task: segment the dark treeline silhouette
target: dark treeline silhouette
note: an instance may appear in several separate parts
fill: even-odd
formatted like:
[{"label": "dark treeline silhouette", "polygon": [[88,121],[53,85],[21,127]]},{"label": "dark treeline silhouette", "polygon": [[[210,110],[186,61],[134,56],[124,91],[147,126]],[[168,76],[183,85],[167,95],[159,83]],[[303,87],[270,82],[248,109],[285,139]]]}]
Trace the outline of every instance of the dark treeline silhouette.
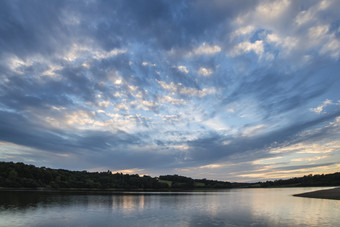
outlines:
[{"label": "dark treeline silhouette", "polygon": [[143,189],[157,190],[164,189],[178,189],[213,188],[230,188],[231,184],[228,182],[215,181],[203,179],[201,180],[194,180],[190,178],[176,175],[172,176],[161,176],[160,178],[156,178],[148,176],[140,176],[136,174],[128,175],[130,174],[113,173],[111,171],[103,172],[71,171],[62,169],[54,169],[43,167],[38,168],[33,165],[29,165],[22,163],[4,162],[0,162],[0,187],[13,188],[40,188],[63,189]]},{"label": "dark treeline silhouette", "polygon": [[131,189],[149,190],[186,189],[206,189],[252,187],[293,187],[316,186],[340,186],[340,173],[313,175],[309,175],[301,177],[284,180],[280,180],[252,183],[233,183],[221,181],[202,179],[193,179],[188,177],[176,175],[166,175],[158,177],[140,176],[136,174],[132,174],[112,173],[111,171],[103,172],[72,171],[61,169],[54,169],[43,167],[36,167],[33,165],[29,165],[22,163],[4,162],[0,162],[0,187],[9,188],[30,188],[65,189]]},{"label": "dark treeline silhouette", "polygon": [[195,180],[191,178],[177,175],[167,175],[163,176],[160,176],[159,179],[163,181],[167,181],[170,182],[171,187],[174,188],[231,188],[232,186],[230,182],[225,182],[213,180],[201,179],[195,179]]},{"label": "dark treeline silhouette", "polygon": [[326,174],[306,175],[302,177],[297,177],[284,180],[277,180],[273,181],[259,182],[258,185],[260,187],[298,187],[319,186],[340,186],[340,172],[336,172],[338,173]]},{"label": "dark treeline silhouette", "polygon": [[60,169],[54,169],[42,167],[40,168],[22,163],[4,162],[0,162],[0,187],[23,188],[38,188],[38,187],[59,189],[60,188],[71,188],[102,189],[157,189],[168,188],[168,184],[159,182],[154,178],[147,176],[142,177],[136,174],[132,175],[119,173],[111,173],[111,171],[103,172],[72,171]]}]

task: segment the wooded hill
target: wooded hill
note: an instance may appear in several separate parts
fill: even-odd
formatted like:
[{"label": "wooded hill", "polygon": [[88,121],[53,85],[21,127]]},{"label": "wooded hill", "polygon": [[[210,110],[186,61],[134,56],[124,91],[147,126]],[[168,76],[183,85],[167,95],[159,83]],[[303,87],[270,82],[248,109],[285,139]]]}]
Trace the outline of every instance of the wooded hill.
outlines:
[{"label": "wooded hill", "polygon": [[38,168],[33,165],[29,165],[22,163],[4,162],[0,162],[0,187],[13,188],[39,188],[62,189],[120,189],[141,190],[180,189],[213,188],[230,188],[232,183],[225,182],[202,179],[203,180],[196,180],[186,177],[175,175],[161,176],[158,178],[147,176],[140,176],[136,174],[128,175],[130,174],[113,173],[111,171],[103,172],[71,171],[62,169],[54,169],[43,167]]},{"label": "wooded hill", "polygon": [[206,189],[229,188],[262,187],[293,187],[316,186],[340,186],[340,173],[313,175],[309,175],[301,177],[284,180],[280,180],[252,183],[233,183],[221,181],[202,179],[194,179],[187,177],[176,175],[167,175],[158,177],[142,176],[135,174],[112,173],[111,171],[103,172],[72,171],[61,169],[54,169],[43,167],[36,167],[33,165],[29,165],[22,163],[4,162],[0,162],[0,187],[9,188],[36,188],[59,189],[89,189],[112,190],[165,190],[188,189]]},{"label": "wooded hill", "polygon": [[298,187],[319,186],[340,186],[340,172],[336,172],[338,173],[326,174],[306,175],[302,177],[297,177],[284,180],[280,180],[261,182],[252,185],[252,186],[256,186],[257,185],[260,187]]}]

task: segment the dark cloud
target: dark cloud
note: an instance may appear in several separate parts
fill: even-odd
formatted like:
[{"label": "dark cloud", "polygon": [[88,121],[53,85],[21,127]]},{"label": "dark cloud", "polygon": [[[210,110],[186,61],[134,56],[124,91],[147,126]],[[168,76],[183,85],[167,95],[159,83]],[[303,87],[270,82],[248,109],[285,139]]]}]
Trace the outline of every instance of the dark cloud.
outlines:
[{"label": "dark cloud", "polygon": [[28,119],[20,115],[15,113],[6,112],[0,111],[1,118],[1,122],[0,137],[2,141],[10,142],[16,144],[51,151],[63,151],[67,149],[69,151],[76,146],[72,141],[64,140],[59,131],[52,132],[45,129],[40,126],[41,125],[36,125]]},{"label": "dark cloud", "polygon": [[11,53],[24,58],[29,58],[32,54],[40,54],[47,56],[58,51],[62,44],[67,44],[68,37],[70,34],[67,28],[63,24],[60,17],[61,16],[64,3],[63,1],[40,2],[34,1],[3,1],[0,3],[1,12],[0,35],[1,33],[0,46],[2,53]]},{"label": "dark cloud", "polygon": [[331,166],[338,163],[334,162],[330,162],[330,163],[314,164],[304,165],[288,166],[275,168],[274,170],[280,171],[281,170],[297,170],[311,168],[326,166]]},{"label": "dark cloud", "polygon": [[18,114],[0,111],[1,119],[1,140],[9,142],[39,149],[57,152],[71,152],[76,149],[88,149],[93,152],[100,151],[108,151],[118,149],[118,150],[127,145],[139,144],[142,141],[138,137],[128,134],[122,131],[118,131],[114,133],[111,133],[107,131],[77,131],[68,131],[68,129],[52,129],[44,127],[43,122],[40,124]]},{"label": "dark cloud", "polygon": [[[305,121],[301,119],[301,122],[294,122],[294,124],[269,133],[262,133],[259,135],[249,137],[245,136],[233,137],[227,137],[214,133],[202,138],[188,142],[190,149],[190,156],[192,159],[192,164],[197,165],[203,165],[227,159],[241,159],[238,161],[251,161],[261,158],[265,158],[273,156],[269,152],[269,148],[281,147],[283,145],[287,146],[287,143],[295,143],[305,141],[310,139],[310,137],[314,136],[314,138],[327,135],[332,137],[332,129],[328,129],[329,132],[325,132],[326,128],[322,133],[314,134],[310,134],[299,138],[299,133],[300,133],[313,127],[333,120],[340,115],[340,111],[309,121]],[[227,144],[224,144],[225,141],[231,141]]]}]

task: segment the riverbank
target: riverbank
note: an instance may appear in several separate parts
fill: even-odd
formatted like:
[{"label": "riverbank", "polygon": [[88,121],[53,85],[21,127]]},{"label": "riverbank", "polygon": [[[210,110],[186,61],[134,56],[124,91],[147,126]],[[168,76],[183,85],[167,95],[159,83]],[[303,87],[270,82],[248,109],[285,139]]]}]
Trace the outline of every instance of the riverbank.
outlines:
[{"label": "riverbank", "polygon": [[310,192],[298,194],[292,195],[294,196],[301,197],[314,198],[325,199],[329,199],[340,200],[340,188],[335,188],[331,189],[321,190]]}]

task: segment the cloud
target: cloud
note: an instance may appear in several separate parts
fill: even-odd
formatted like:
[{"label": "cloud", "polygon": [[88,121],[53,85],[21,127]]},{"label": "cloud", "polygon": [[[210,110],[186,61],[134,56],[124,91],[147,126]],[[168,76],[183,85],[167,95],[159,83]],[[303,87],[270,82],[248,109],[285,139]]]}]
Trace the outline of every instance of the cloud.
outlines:
[{"label": "cloud", "polygon": [[292,145],[276,148],[271,150],[270,153],[276,154],[287,153],[297,153],[301,154],[302,153],[321,154],[326,153],[330,153],[339,148],[340,147],[335,146],[331,143],[332,144],[327,144],[320,146],[322,145],[316,144],[311,144],[297,143]]},{"label": "cloud", "polygon": [[253,32],[255,28],[254,27],[254,26],[249,25],[247,26],[246,26],[239,28],[235,31],[234,32],[231,37],[233,38],[241,36],[247,35]]},{"label": "cloud", "polygon": [[200,166],[199,168],[203,169],[206,168],[220,168],[223,166],[219,164],[210,164],[208,165]]},{"label": "cloud", "polygon": [[290,161],[295,162],[302,162],[309,161],[307,162],[315,161],[327,158],[328,157],[329,157],[328,155],[324,155],[322,156],[316,156],[308,158],[299,158],[293,159]]},{"label": "cloud", "polygon": [[211,94],[215,93],[215,90],[212,88],[206,88],[200,89],[189,87],[185,87],[180,83],[174,84],[176,83],[170,82],[172,83],[168,84],[167,83],[162,81],[158,81],[159,85],[164,89],[170,91],[174,94],[178,94],[186,96],[190,96],[190,97],[194,96],[203,97],[209,94]]},{"label": "cloud", "polygon": [[213,70],[207,68],[201,67],[200,67],[198,71],[199,74],[203,76],[209,76],[213,74]]},{"label": "cloud", "polygon": [[201,55],[205,54],[206,55],[210,55],[218,53],[221,51],[221,47],[217,45],[210,45],[205,42],[203,42],[202,45],[201,45],[195,49],[191,52],[191,55]]},{"label": "cloud", "polygon": [[[320,133],[317,129],[312,133],[304,135],[298,135],[302,132],[325,121],[327,119],[334,119],[339,113],[335,113],[327,116],[318,118],[312,121],[303,122],[295,125],[291,125],[284,128],[281,128],[268,134],[264,133],[256,134],[250,137],[227,137],[214,133],[208,134],[207,136],[194,140],[188,142],[190,153],[190,157],[194,160],[198,162],[208,163],[215,162],[219,160],[231,159],[240,157],[244,160],[252,159],[258,155],[257,151],[261,151],[262,155],[272,157],[270,153],[275,153],[273,148],[268,151],[268,148],[273,146],[278,147],[282,144],[284,144],[288,141],[298,143],[299,140],[306,140],[320,138],[320,135],[331,135],[332,139],[337,138],[337,134],[332,135],[335,126],[330,128],[328,127],[322,128],[328,131]],[[226,144],[223,142],[228,138],[231,142]]]},{"label": "cloud", "polygon": [[313,112],[320,114],[326,106],[333,104],[332,101],[327,99],[328,100],[326,100],[322,103],[323,104],[315,108],[314,108],[309,109]]},{"label": "cloud", "polygon": [[248,42],[248,41],[240,43],[236,46],[232,52],[233,55],[239,55],[243,53],[253,52],[259,56],[261,58],[264,52],[263,42],[262,40],[258,40],[253,43]]},{"label": "cloud", "polygon": [[303,10],[296,15],[295,21],[299,27],[307,23],[309,23],[317,21],[318,17],[318,14],[323,11],[330,7],[332,3],[331,2],[333,1],[321,1],[316,4],[312,6],[307,10]]},{"label": "cloud", "polygon": [[255,173],[246,173],[239,176],[243,177],[249,181],[250,180],[256,179],[260,179],[263,181],[277,179],[286,179],[294,177],[300,177],[303,175],[315,174],[320,170],[327,173],[333,173],[327,171],[327,168],[331,166],[336,168],[336,163],[325,163],[321,164],[301,165],[296,166],[292,166],[284,168],[268,169],[261,170]]},{"label": "cloud", "polygon": [[267,41],[270,43],[275,43],[273,44],[282,46],[283,50],[281,51],[288,53],[286,54],[290,53],[291,50],[296,47],[297,43],[298,42],[296,38],[288,36],[283,38],[281,38],[277,35],[272,33],[267,35]]},{"label": "cloud", "polygon": [[245,128],[242,134],[242,136],[253,136],[259,133],[260,133],[268,127],[269,126],[267,126],[263,124],[259,125],[258,125]]},{"label": "cloud", "polygon": [[182,99],[177,99],[170,96],[160,96],[162,97],[158,97],[158,101],[162,103],[170,103],[174,105],[185,105],[187,103],[186,100]]},{"label": "cloud", "polygon": [[[339,82],[339,6],[335,1],[234,1],[179,1],[175,3],[164,1],[117,1],[113,2],[95,1],[80,4],[76,1],[59,1],[38,4],[29,0],[22,3],[4,0],[0,2],[0,58],[0,158],[8,160],[23,160],[40,165],[69,168],[94,169],[133,170],[154,174],[181,171],[200,177],[210,176],[225,180],[232,179],[255,179],[256,174],[261,177],[271,177],[302,173],[304,168],[287,170],[278,168],[290,168],[289,160],[299,160],[299,166],[316,164],[305,168],[306,172],[326,170],[325,163],[329,163],[329,171],[335,168],[332,163],[339,160],[338,152]],[[241,177],[251,173],[252,178]],[[265,170],[273,171],[266,176]]]},{"label": "cloud", "polygon": [[179,71],[184,73],[187,74],[189,73],[189,71],[186,66],[178,66],[177,68]]}]

